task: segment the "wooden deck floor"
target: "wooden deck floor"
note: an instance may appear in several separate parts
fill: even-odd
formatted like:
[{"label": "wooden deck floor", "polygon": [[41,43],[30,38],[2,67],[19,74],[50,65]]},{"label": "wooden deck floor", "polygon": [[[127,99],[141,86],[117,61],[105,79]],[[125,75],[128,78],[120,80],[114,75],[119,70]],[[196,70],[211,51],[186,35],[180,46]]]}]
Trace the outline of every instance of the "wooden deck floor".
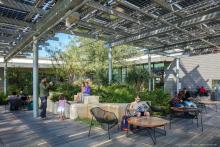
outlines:
[{"label": "wooden deck floor", "polygon": [[4,107],[0,106],[0,147],[24,147],[22,146],[30,147],[34,146],[47,147],[54,147],[58,146],[63,147],[101,147],[99,146],[120,147],[126,146],[133,147],[135,146],[140,147],[147,146],[170,147],[174,146],[178,147],[191,146],[211,146],[220,147],[220,111],[215,113],[215,108],[209,107],[207,114],[203,113],[204,126],[204,130],[202,133],[200,127],[198,128],[196,127],[196,123],[193,123],[189,120],[185,120],[177,119],[170,130],[168,125],[166,126],[167,134],[166,136],[161,136],[157,138],[157,145],[153,145],[153,143],[149,136],[146,135],[146,131],[139,134],[130,134],[129,137],[126,137],[124,132],[119,132],[116,130],[113,131],[111,140],[108,139],[106,132],[99,128],[93,128],[90,137],[87,137],[88,133],[88,126],[84,124],[81,124],[70,119],[63,121],[58,120],[56,115],[49,113],[47,120],[42,120],[38,118],[32,118],[32,111],[19,111],[11,113],[7,112],[4,112]]}]

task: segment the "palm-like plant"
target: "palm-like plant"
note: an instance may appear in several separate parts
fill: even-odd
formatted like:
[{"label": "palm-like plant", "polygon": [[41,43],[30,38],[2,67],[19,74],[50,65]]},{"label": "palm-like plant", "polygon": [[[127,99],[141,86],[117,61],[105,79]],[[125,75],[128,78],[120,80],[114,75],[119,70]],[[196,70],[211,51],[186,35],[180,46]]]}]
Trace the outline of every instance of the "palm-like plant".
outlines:
[{"label": "palm-like plant", "polygon": [[126,79],[126,80],[128,84],[132,85],[136,92],[138,92],[142,90],[147,84],[147,81],[150,77],[148,72],[144,69],[138,68],[134,66],[134,68],[133,66],[129,72],[128,71],[128,75]]}]

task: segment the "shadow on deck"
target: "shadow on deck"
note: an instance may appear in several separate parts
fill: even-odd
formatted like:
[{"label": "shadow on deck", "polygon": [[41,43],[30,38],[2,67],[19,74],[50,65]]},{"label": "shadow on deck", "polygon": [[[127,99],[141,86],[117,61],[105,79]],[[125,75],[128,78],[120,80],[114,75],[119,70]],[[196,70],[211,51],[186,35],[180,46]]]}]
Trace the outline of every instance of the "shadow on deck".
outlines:
[{"label": "shadow on deck", "polygon": [[200,127],[197,128],[196,124],[189,120],[175,119],[175,123],[172,124],[172,129],[169,129],[169,125],[166,126],[167,134],[166,136],[161,136],[157,138],[157,144],[153,145],[152,141],[145,131],[138,134],[131,134],[127,138],[124,132],[118,132],[117,129],[112,131],[112,139],[108,141],[108,136],[106,132],[99,128],[93,128],[90,137],[86,136],[88,135],[89,126],[80,123],[69,119],[62,121],[58,120],[57,116],[50,113],[48,113],[48,120],[42,120],[39,118],[32,118],[32,111],[17,111],[12,113],[4,112],[4,107],[0,105],[0,146],[7,146],[11,147],[34,146],[48,147],[52,146],[73,147],[87,147],[112,146],[117,147],[128,146],[157,146],[161,147],[168,146],[166,147],[177,146],[220,146],[220,112],[215,112],[215,108],[210,106],[207,114],[203,113],[204,130],[202,133]]}]

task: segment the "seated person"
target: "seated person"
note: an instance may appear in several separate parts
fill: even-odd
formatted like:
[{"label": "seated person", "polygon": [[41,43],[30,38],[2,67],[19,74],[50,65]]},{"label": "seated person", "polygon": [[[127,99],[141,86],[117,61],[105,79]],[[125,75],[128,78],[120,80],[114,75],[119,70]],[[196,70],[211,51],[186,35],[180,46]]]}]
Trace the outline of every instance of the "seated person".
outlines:
[{"label": "seated person", "polygon": [[82,93],[81,94],[81,102],[84,102],[84,97],[87,96],[91,95],[91,86],[90,88],[89,83],[90,82],[86,81],[81,88]]},{"label": "seated person", "polygon": [[17,92],[13,92],[11,93],[13,94],[8,96],[8,100],[10,105],[10,110],[18,110],[21,105],[21,101],[16,93]]},{"label": "seated person", "polygon": [[181,91],[177,94],[179,95],[177,95],[173,98],[172,98],[171,102],[172,106],[179,108],[180,108],[184,107],[183,102],[182,98],[183,100],[183,94],[185,94]]},{"label": "seated person", "polygon": [[142,102],[141,104],[141,100],[139,96],[138,95],[135,99],[135,101],[131,103],[130,108],[130,110],[134,111],[134,115],[138,116],[136,117],[145,116],[150,116],[150,113],[148,112],[147,111],[143,104]]},{"label": "seated person", "polygon": [[83,81],[81,85],[80,84],[80,89],[81,89],[80,93],[77,93],[77,96],[74,97],[74,101],[79,102],[83,102],[84,100],[83,99],[83,95],[85,87],[85,83]]},{"label": "seated person", "polygon": [[207,93],[205,88],[202,86],[201,86],[199,90],[199,92],[200,96],[204,96],[208,94],[205,93]]},{"label": "seated person", "polygon": [[85,87],[83,93],[83,95],[90,95],[91,93],[91,87],[89,86],[89,82],[87,80],[85,83]]},{"label": "seated person", "polygon": [[191,96],[189,92],[189,90],[188,92],[186,88],[184,88],[183,91],[184,95],[183,93],[183,101],[189,100],[193,98]]},{"label": "seated person", "polygon": [[191,101],[193,99],[190,95],[188,91],[187,92],[186,88],[184,88],[183,102],[182,104],[186,107],[190,107],[197,108],[196,104]]},{"label": "seated person", "polygon": [[16,92],[12,92],[12,94],[8,96],[8,101],[10,101],[14,100],[18,98]]},{"label": "seated person", "polygon": [[21,90],[19,96],[20,100],[22,101],[22,105],[23,107],[27,105],[29,102],[29,97],[22,91],[24,90]]},{"label": "seated person", "polygon": [[24,94],[23,90],[21,90],[19,96],[19,97],[22,101],[26,101],[27,100],[27,96]]}]

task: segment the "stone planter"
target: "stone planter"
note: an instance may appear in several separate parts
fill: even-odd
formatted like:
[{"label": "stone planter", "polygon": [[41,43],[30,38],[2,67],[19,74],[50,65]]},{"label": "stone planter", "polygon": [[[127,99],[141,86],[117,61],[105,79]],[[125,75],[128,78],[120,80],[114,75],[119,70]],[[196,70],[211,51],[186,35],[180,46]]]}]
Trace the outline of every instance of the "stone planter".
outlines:
[{"label": "stone planter", "polygon": [[[122,118],[125,114],[125,110],[128,103],[92,103],[86,104],[82,103],[78,103],[70,102],[71,103],[70,105],[66,105],[65,111],[65,115],[67,118],[74,119],[80,118],[83,119],[91,119],[92,117],[91,112],[90,114],[90,109],[94,107],[99,107],[107,111],[115,113],[115,114],[119,121],[120,122]],[[55,102],[55,103],[48,99],[48,104],[47,111],[51,112],[55,114],[57,114],[57,112],[58,102]]]},{"label": "stone planter", "polygon": [[76,104],[71,104],[70,107],[70,119],[75,119],[80,118],[84,119],[82,118],[88,118],[88,106],[87,104],[75,103]]},{"label": "stone planter", "polygon": [[84,104],[99,104],[99,96],[85,96],[84,99]]},{"label": "stone planter", "polygon": [[[57,110],[58,108],[58,102],[54,102],[49,99],[47,101],[47,111],[52,112],[54,114],[58,114]],[[70,105],[67,104],[65,108],[65,116],[66,118],[70,118]]]}]

